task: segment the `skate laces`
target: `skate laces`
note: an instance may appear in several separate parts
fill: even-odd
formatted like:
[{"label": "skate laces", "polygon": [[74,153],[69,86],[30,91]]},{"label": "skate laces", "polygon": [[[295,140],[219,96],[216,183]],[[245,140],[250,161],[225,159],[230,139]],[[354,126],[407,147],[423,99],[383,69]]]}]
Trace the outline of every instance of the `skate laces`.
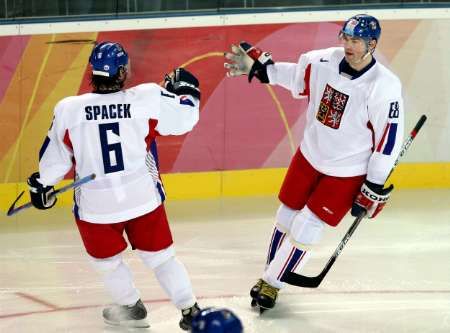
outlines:
[{"label": "skate laces", "polygon": [[256,298],[260,291],[263,283],[263,280],[261,279],[259,279],[256,283],[251,289],[250,291],[250,295],[252,298]]},{"label": "skate laces", "polygon": [[262,280],[262,284],[260,294],[267,296],[273,299],[276,299],[278,294],[279,289],[272,286],[263,281]]},{"label": "skate laces", "polygon": [[255,285],[255,287],[261,288],[264,282],[262,279],[259,279]]}]

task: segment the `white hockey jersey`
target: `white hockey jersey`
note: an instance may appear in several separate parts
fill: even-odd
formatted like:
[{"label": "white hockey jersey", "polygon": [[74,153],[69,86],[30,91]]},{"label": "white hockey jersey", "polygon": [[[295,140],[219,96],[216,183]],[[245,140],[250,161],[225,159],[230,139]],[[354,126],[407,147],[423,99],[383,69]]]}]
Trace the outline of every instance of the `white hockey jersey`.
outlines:
[{"label": "white hockey jersey", "polygon": [[96,178],[92,181],[81,186],[75,192],[74,214],[82,220],[94,223],[114,223],[128,220],[150,212],[159,206],[164,199],[164,190],[159,175],[155,140],[155,135],[179,135],[189,132],[199,120],[199,101],[191,96],[177,96],[153,83],[146,83],[119,92],[104,94],[90,93],[65,98],[56,105],[52,125],[41,149],[39,167],[41,184],[53,185],[60,181],[75,164],[75,174],[81,178],[95,172]]},{"label": "white hockey jersey", "polygon": [[301,55],[297,64],[278,62],[267,67],[270,84],[282,86],[289,90],[295,98],[301,98],[305,96],[309,98],[304,135],[300,143],[300,149],[305,157],[315,169],[330,176],[347,177],[366,174],[369,181],[383,185],[395,162],[402,145],[404,125],[404,111],[400,80],[384,66],[377,62],[362,75],[351,80],[339,73],[339,65],[344,57],[344,48],[328,48],[330,49],[317,50]]}]

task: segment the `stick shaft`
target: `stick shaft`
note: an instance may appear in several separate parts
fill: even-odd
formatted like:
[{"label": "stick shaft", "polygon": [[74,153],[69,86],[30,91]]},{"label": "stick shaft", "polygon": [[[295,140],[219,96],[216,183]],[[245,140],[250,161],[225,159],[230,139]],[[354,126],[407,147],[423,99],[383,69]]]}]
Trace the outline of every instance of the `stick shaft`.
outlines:
[{"label": "stick shaft", "polygon": [[[81,178],[74,182],[62,187],[62,188],[56,190],[52,193],[50,197],[54,196],[58,194],[63,193],[71,189],[82,185],[94,179],[95,179],[96,175],[92,174],[85,177]],[[31,202],[29,202],[18,207],[14,207],[14,206],[18,199],[22,196],[23,192],[19,195],[19,196],[14,202],[9,209],[7,213],[7,216],[11,216],[21,211],[29,208],[33,206]]]}]

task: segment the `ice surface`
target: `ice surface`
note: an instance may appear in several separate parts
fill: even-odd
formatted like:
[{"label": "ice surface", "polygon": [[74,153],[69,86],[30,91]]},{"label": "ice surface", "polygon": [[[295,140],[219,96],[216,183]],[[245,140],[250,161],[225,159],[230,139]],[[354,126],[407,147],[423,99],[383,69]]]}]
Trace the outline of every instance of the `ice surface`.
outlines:
[{"label": "ice surface", "polygon": [[[248,293],[251,286],[259,278],[264,265],[267,244],[278,202],[275,197],[260,197],[194,201],[168,201],[167,206],[179,259],[186,265],[201,306],[227,307],[234,311],[243,321],[246,333],[351,332],[450,332],[450,190],[395,191],[388,206],[376,220],[362,222],[320,287],[316,289],[303,289],[289,286],[281,292],[275,309],[261,315],[250,308]],[[101,310],[110,300],[103,290],[99,277],[90,267],[69,208],[59,208],[41,212],[31,209],[11,217],[2,217],[0,222],[0,332],[145,332],[164,333],[181,332],[177,325],[181,315],[168,300],[151,272],[147,270],[129,248],[124,256],[134,274],[136,284],[149,311],[150,329],[128,330],[106,326],[101,320]],[[336,228],[328,228],[320,244],[302,273],[312,276],[319,273],[351,223],[353,219],[349,216]]]}]

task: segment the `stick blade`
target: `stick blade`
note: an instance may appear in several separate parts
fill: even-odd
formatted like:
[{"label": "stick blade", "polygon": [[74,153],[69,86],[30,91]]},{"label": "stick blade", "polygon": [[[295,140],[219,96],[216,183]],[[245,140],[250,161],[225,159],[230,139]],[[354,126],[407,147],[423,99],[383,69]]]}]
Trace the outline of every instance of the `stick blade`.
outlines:
[{"label": "stick blade", "polygon": [[12,203],[7,212],[7,216],[11,216],[11,215],[15,214],[16,211],[15,208],[16,203],[18,202],[25,192],[26,191],[22,191],[13,203]]},{"label": "stick blade", "polygon": [[309,277],[294,273],[295,272],[286,272],[283,277],[282,281],[295,286],[307,288],[317,288],[320,284],[323,279],[324,278],[320,275],[319,275],[315,277]]}]

